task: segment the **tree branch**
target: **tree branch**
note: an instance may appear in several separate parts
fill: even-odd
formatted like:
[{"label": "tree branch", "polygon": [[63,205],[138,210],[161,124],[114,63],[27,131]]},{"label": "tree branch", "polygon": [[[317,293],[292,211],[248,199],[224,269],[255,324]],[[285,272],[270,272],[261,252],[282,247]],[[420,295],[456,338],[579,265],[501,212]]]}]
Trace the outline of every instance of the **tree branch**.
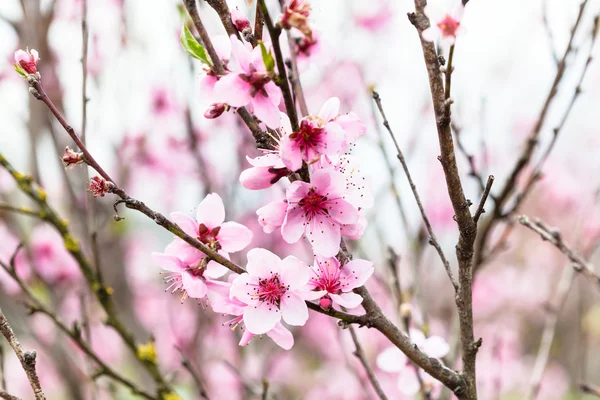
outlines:
[{"label": "tree branch", "polygon": [[371,384],[379,399],[383,400],[387,400],[387,397],[383,391],[371,367],[368,362],[367,358],[355,332],[354,327],[350,326],[349,328],[350,332],[355,348],[354,355],[359,359],[365,370],[367,374],[369,380]]}]

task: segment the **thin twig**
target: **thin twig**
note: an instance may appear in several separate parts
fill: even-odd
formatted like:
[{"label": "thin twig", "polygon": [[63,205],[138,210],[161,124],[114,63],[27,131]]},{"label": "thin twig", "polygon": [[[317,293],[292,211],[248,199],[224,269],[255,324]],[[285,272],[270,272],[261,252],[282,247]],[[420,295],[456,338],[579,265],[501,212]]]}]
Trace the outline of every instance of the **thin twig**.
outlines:
[{"label": "thin twig", "polygon": [[487,199],[489,195],[493,184],[495,179],[493,175],[489,175],[486,185],[482,194],[482,196],[477,209],[473,217],[475,222],[477,223],[480,217],[485,211],[484,207]]},{"label": "thin twig", "polygon": [[0,389],[7,389],[5,373],[4,369],[5,363],[5,361],[4,346],[0,345]]},{"label": "thin twig", "polygon": [[388,131],[393,141],[397,151],[397,156],[403,168],[418,206],[424,223],[430,237],[430,243],[437,251],[455,291],[458,291],[458,283],[453,274],[449,263],[445,256],[443,251],[434,233],[419,196],[416,186],[413,181],[405,159],[384,112],[379,94],[374,90],[372,94],[383,120],[383,124]]},{"label": "thin twig", "polygon": [[485,189],[485,186],[483,178],[481,174],[478,170],[475,163],[475,159],[474,155],[468,152],[464,145],[462,141],[462,129],[452,120],[451,125],[452,131],[454,132],[458,149],[464,156],[468,160],[470,170],[468,175],[474,178],[479,186],[479,189],[482,193]]},{"label": "thin twig", "polygon": [[383,400],[387,400],[387,397],[383,391],[367,359],[363,349],[358,339],[357,335],[353,326],[350,326],[349,329],[355,348],[354,354],[360,361],[363,366],[371,384],[373,388],[379,399]]},{"label": "thin twig", "polygon": [[24,351],[19,341],[16,337],[5,316],[0,308],[0,331],[6,339],[18,358],[32,388],[36,400],[45,400],[46,398],[44,394],[35,368],[36,366],[36,354],[35,350],[29,351]]},{"label": "thin twig", "polygon": [[4,399],[5,400],[21,400],[20,398],[12,395],[3,390],[0,390],[0,398]]},{"label": "thin twig", "polygon": [[570,248],[570,247],[563,239],[558,229],[550,227],[542,221],[538,219],[531,221],[527,216],[521,215],[517,219],[520,224],[532,230],[540,235],[542,239],[551,243],[569,259],[572,263],[572,267],[575,271],[584,275],[600,286],[600,276],[595,272],[594,267],[583,258]]},{"label": "thin twig", "polygon": [[190,374],[198,390],[199,394],[202,399],[209,400],[209,398],[204,385],[201,380],[199,375],[192,365],[189,359],[185,356],[183,351],[178,347],[176,347],[180,354],[181,360],[181,364]]},{"label": "thin twig", "polygon": [[547,14],[548,3],[547,0],[542,0],[542,20],[544,28],[548,40],[548,44],[550,49],[551,55],[554,61],[557,66],[559,65],[559,61],[557,53],[554,44],[554,39],[553,34],[548,21]]},{"label": "thin twig", "polygon": [[585,383],[581,383],[579,386],[582,392],[592,395],[596,397],[600,398],[600,387],[593,385]]}]

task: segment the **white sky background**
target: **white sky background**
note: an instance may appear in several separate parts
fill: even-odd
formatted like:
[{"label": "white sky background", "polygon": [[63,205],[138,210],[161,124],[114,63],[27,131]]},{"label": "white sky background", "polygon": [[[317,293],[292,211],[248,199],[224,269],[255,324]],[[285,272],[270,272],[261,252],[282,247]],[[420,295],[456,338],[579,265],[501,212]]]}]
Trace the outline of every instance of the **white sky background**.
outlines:
[{"label": "white sky background", "polygon": [[[524,138],[539,112],[555,73],[548,41],[542,23],[542,0],[470,0],[463,23],[466,32],[457,42],[453,80],[454,116],[464,129],[465,142],[472,152],[477,152],[482,132],[490,153],[490,170],[500,182],[516,158]],[[126,5],[130,44],[123,50],[120,46],[119,18],[111,1],[89,0],[90,33],[100,35],[99,50],[104,58],[104,66],[98,80],[89,80],[88,147],[110,169],[114,148],[120,141],[124,132],[164,131],[184,138],[182,121],[160,125],[148,116],[150,89],[158,83],[173,89],[181,102],[189,98],[200,125],[206,130],[218,130],[218,123],[201,119],[205,103],[189,78],[187,57],[177,42],[181,22],[173,1],[127,0]],[[429,89],[421,51],[415,30],[405,15],[413,9],[412,1],[390,1],[394,19],[384,32],[373,34],[355,26],[350,16],[379,7],[384,1],[314,0],[311,20],[336,59],[350,59],[361,63],[368,83],[375,85],[382,96],[389,120],[403,148],[416,139],[415,153],[410,164],[418,187],[430,203],[447,196],[437,157],[437,138],[432,112],[421,113],[423,106],[430,104]],[[599,184],[596,174],[600,165],[596,152],[598,147],[596,115],[598,109],[600,68],[593,62],[583,85],[584,93],[578,101],[562,133],[556,150],[547,165],[558,185],[595,189]],[[15,77],[0,81],[0,148],[19,169],[27,167],[27,89],[25,83]],[[60,57],[60,77],[64,90],[67,118],[74,127],[80,126],[81,112],[80,21],[63,18],[50,29],[51,44]],[[588,38],[592,17],[600,9],[600,0],[591,0],[576,42],[582,48],[575,59],[578,64],[562,82],[557,100],[543,130],[542,139],[547,140],[571,96],[589,45]],[[558,55],[562,55],[578,10],[579,1],[547,0],[548,15]],[[357,145],[364,169],[372,174],[376,194],[387,182],[380,155],[367,138]],[[311,111],[317,112],[326,96],[339,94],[314,87],[326,67],[316,65],[302,75]],[[5,73],[11,74],[12,53],[20,44],[7,24],[0,22],[0,60],[6,60]],[[397,224],[386,223],[397,214],[391,195],[386,195],[379,206],[379,218],[388,233],[399,234]],[[60,177],[48,139],[41,156],[45,181],[50,182]],[[13,19],[19,17],[19,0],[0,0],[0,15]],[[416,227],[418,216],[403,175],[399,173],[397,178]],[[206,6],[200,10],[212,33],[224,33],[212,9]],[[190,210],[198,203],[198,195],[176,198],[173,209]],[[223,169],[234,162],[236,155],[223,152],[218,141],[213,144]],[[62,14],[76,13],[73,0],[58,0]],[[371,120],[367,100],[355,111],[366,121]],[[229,1],[230,6],[239,5],[241,10],[253,15],[243,1]],[[447,4],[450,8],[456,3],[431,0],[435,4]],[[466,172],[464,160],[458,155],[462,172]],[[322,90],[317,97],[310,94]]]}]

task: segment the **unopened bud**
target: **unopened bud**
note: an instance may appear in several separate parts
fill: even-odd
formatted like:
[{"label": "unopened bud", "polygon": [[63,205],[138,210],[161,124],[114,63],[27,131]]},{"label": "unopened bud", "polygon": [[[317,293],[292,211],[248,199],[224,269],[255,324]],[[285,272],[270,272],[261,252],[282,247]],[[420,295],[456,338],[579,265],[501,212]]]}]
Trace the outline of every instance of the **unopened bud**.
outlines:
[{"label": "unopened bud", "polygon": [[106,181],[103,177],[95,176],[90,179],[89,188],[88,190],[91,192],[94,197],[104,197],[105,194],[110,192],[114,189],[114,185],[110,182]]},{"label": "unopened bud", "polygon": [[308,23],[308,18],[311,11],[311,4],[304,0],[292,0],[284,10],[284,13],[281,18],[281,24],[284,29],[288,29],[295,28],[299,30],[308,38],[312,41],[312,30]]},{"label": "unopened bud", "polygon": [[71,149],[67,146],[64,151],[64,153],[62,157],[62,161],[64,168],[69,169],[73,168],[77,165],[84,163],[84,158],[83,153],[77,152]]},{"label": "unopened bud", "polygon": [[246,18],[242,12],[241,13],[237,7],[231,11],[230,16],[231,14],[231,19],[233,23],[239,32],[246,34],[247,33],[251,33],[251,25],[247,18]]},{"label": "unopened bud", "polygon": [[410,303],[404,302],[400,305],[400,314],[403,319],[410,319],[412,315],[412,309]]},{"label": "unopened bud", "polygon": [[25,73],[30,74],[37,74],[37,64],[39,60],[39,56],[38,52],[33,48],[30,52],[29,49],[23,50],[19,49],[14,53],[14,57],[15,61],[21,68]]},{"label": "unopened bud", "polygon": [[330,309],[332,305],[332,301],[328,296],[324,296],[319,300],[319,304],[322,309],[324,310],[328,310]]},{"label": "unopened bud", "polygon": [[227,104],[223,103],[215,103],[210,106],[204,113],[204,117],[208,119],[213,119],[218,117],[224,113],[229,107]]}]

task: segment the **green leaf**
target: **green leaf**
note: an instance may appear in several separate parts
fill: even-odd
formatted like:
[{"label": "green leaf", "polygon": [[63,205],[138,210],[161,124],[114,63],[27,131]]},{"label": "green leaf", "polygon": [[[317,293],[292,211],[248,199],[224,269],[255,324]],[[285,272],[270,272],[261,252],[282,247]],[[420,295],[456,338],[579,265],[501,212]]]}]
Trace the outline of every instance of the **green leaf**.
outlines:
[{"label": "green leaf", "polygon": [[21,66],[15,63],[16,64],[13,64],[15,71],[20,74],[23,78],[27,78],[27,73],[23,70]]},{"label": "green leaf", "polygon": [[267,50],[263,42],[259,41],[258,43],[261,49],[261,53],[262,55],[263,61],[268,72],[274,72],[275,61],[274,60],[273,56]]},{"label": "green leaf", "polygon": [[186,52],[193,57],[201,61],[210,67],[212,67],[212,64],[204,47],[197,41],[188,28],[184,24],[180,39],[181,43]]}]

